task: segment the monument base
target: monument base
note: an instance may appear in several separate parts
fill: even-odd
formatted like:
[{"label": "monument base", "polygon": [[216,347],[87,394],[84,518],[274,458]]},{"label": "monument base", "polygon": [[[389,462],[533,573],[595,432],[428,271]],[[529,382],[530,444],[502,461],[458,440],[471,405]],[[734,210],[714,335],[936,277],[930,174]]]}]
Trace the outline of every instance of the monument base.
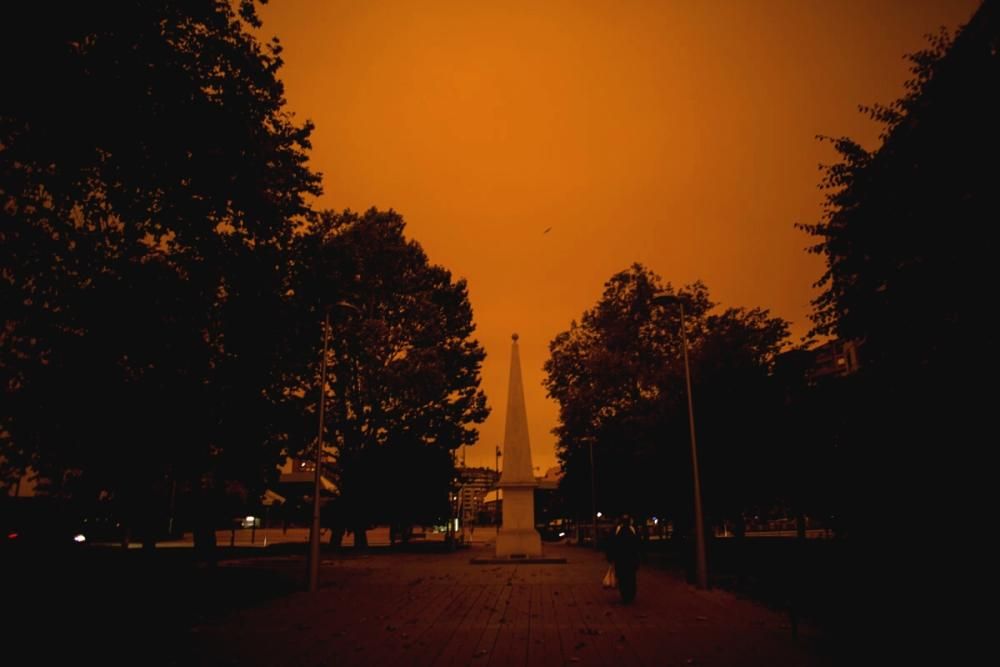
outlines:
[{"label": "monument base", "polygon": [[497,558],[509,558],[513,559],[520,558],[538,557],[542,556],[542,550],[540,534],[535,529],[513,529],[505,530],[502,526],[496,542],[495,553]]},{"label": "monument base", "polygon": [[553,557],[542,556],[536,557],[517,558],[513,557],[507,558],[474,558],[470,559],[470,563],[474,565],[501,564],[501,565],[512,564],[567,564],[567,559],[563,557]]}]

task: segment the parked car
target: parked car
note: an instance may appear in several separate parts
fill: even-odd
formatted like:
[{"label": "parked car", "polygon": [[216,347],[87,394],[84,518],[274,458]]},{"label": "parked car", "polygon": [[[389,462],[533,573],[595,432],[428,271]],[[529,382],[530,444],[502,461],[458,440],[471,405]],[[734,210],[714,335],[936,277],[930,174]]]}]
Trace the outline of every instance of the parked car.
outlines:
[{"label": "parked car", "polygon": [[554,542],[563,540],[567,535],[565,524],[553,522],[546,524],[537,524],[536,529],[539,533],[543,541]]}]

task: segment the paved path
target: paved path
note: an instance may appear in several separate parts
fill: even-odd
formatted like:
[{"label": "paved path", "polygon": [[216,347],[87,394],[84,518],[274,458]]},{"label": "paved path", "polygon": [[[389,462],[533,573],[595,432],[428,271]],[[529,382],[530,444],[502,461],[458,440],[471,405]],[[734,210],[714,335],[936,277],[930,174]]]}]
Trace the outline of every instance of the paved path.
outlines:
[{"label": "paved path", "polygon": [[471,565],[468,559],[491,553],[489,544],[442,555],[389,553],[329,558],[323,561],[321,591],[317,594],[297,593],[193,629],[190,664],[345,666],[350,665],[470,665],[487,667],[513,665],[830,665],[833,661],[817,652],[806,628],[798,640],[792,637],[787,616],[723,591],[699,591],[668,573],[647,568],[640,570],[637,600],[630,606],[621,605],[616,591],[602,589],[599,583],[607,565],[602,555],[583,548],[546,544],[546,554],[567,557],[568,564]]}]

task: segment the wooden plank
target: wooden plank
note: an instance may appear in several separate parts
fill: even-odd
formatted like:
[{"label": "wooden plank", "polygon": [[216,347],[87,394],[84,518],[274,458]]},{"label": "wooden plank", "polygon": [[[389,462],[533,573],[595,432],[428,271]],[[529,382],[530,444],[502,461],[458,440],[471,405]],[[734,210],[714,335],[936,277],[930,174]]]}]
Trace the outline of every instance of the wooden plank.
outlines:
[{"label": "wooden plank", "polygon": [[319,653],[320,663],[343,665],[363,664],[368,654],[381,637],[381,629],[388,614],[388,601],[407,595],[405,589],[396,584],[378,583],[365,579],[344,586],[336,595],[323,600],[324,610],[321,621],[325,635],[324,648],[313,647]]},{"label": "wooden plank", "polygon": [[[609,659],[611,664],[627,666],[642,665],[647,662],[640,656],[635,645],[637,633],[629,627],[626,621],[632,608],[622,605],[617,590],[603,589],[599,584],[592,586],[580,586],[574,590],[584,608],[584,620],[589,630],[598,633],[589,635],[600,648],[602,658]],[[648,664],[658,664],[654,661]]]},{"label": "wooden plank", "polygon": [[524,583],[516,581],[516,572],[511,578],[512,583],[510,596],[506,602],[504,614],[501,618],[493,650],[490,655],[488,663],[489,667],[507,667],[513,665],[525,665],[527,658],[527,641],[530,618],[527,612],[527,602],[530,591],[528,586]]},{"label": "wooden plank", "polygon": [[456,594],[448,606],[417,641],[420,651],[412,664],[421,666],[437,664],[442,658],[448,646],[455,636],[458,630],[485,600],[487,595],[487,587],[468,583],[456,583]]},{"label": "wooden plank", "polygon": [[529,639],[528,644],[528,664],[551,665],[562,664],[563,660],[551,607],[551,588],[550,584],[539,582],[531,586]]},{"label": "wooden plank", "polygon": [[435,661],[435,665],[452,665],[461,666],[481,664],[485,665],[487,661],[484,657],[488,655],[488,651],[477,656],[478,645],[485,631],[486,625],[505,594],[506,586],[502,583],[490,583],[484,585],[484,589],[476,604],[470,608]]},{"label": "wooden plank", "polygon": [[377,637],[373,651],[367,656],[368,664],[407,664],[411,662],[415,653],[413,635],[428,624],[448,604],[455,589],[454,585],[430,583],[424,578],[417,578],[407,585],[408,596],[402,604],[393,605],[388,601],[388,608],[381,624],[381,635]]},{"label": "wooden plank", "polygon": [[599,586],[599,582],[595,584],[576,584],[568,587],[566,604],[567,608],[567,616],[572,629],[576,630],[577,644],[576,655],[588,664],[615,666],[613,651],[610,647],[603,646],[602,636],[600,630],[592,620],[585,617],[583,604],[585,599],[585,589],[591,586]]},{"label": "wooden plank", "polygon": [[[575,605],[571,592],[571,584],[559,582],[553,585],[551,600],[554,620],[560,643],[564,663],[576,663],[585,658],[592,656],[593,650],[587,650],[587,643],[579,632],[579,628],[570,612],[572,608],[570,605]],[[592,659],[590,664],[595,664]]]},{"label": "wooden plank", "polygon": [[471,657],[478,659],[483,659],[483,664],[488,664],[496,645],[496,641],[506,615],[510,597],[513,591],[513,584],[512,580],[513,568],[503,568],[506,570],[510,569],[509,578],[501,584],[499,594],[485,622],[482,633],[475,645]]}]

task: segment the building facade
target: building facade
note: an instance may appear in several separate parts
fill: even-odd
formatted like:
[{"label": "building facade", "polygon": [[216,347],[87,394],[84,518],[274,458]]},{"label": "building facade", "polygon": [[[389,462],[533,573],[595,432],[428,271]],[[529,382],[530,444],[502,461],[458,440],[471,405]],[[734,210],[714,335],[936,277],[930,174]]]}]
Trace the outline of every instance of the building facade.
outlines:
[{"label": "building facade", "polygon": [[488,468],[475,467],[471,468],[459,468],[458,515],[463,525],[473,525],[480,523],[479,518],[484,506],[484,500],[487,494],[496,488],[498,476],[496,471]]}]

